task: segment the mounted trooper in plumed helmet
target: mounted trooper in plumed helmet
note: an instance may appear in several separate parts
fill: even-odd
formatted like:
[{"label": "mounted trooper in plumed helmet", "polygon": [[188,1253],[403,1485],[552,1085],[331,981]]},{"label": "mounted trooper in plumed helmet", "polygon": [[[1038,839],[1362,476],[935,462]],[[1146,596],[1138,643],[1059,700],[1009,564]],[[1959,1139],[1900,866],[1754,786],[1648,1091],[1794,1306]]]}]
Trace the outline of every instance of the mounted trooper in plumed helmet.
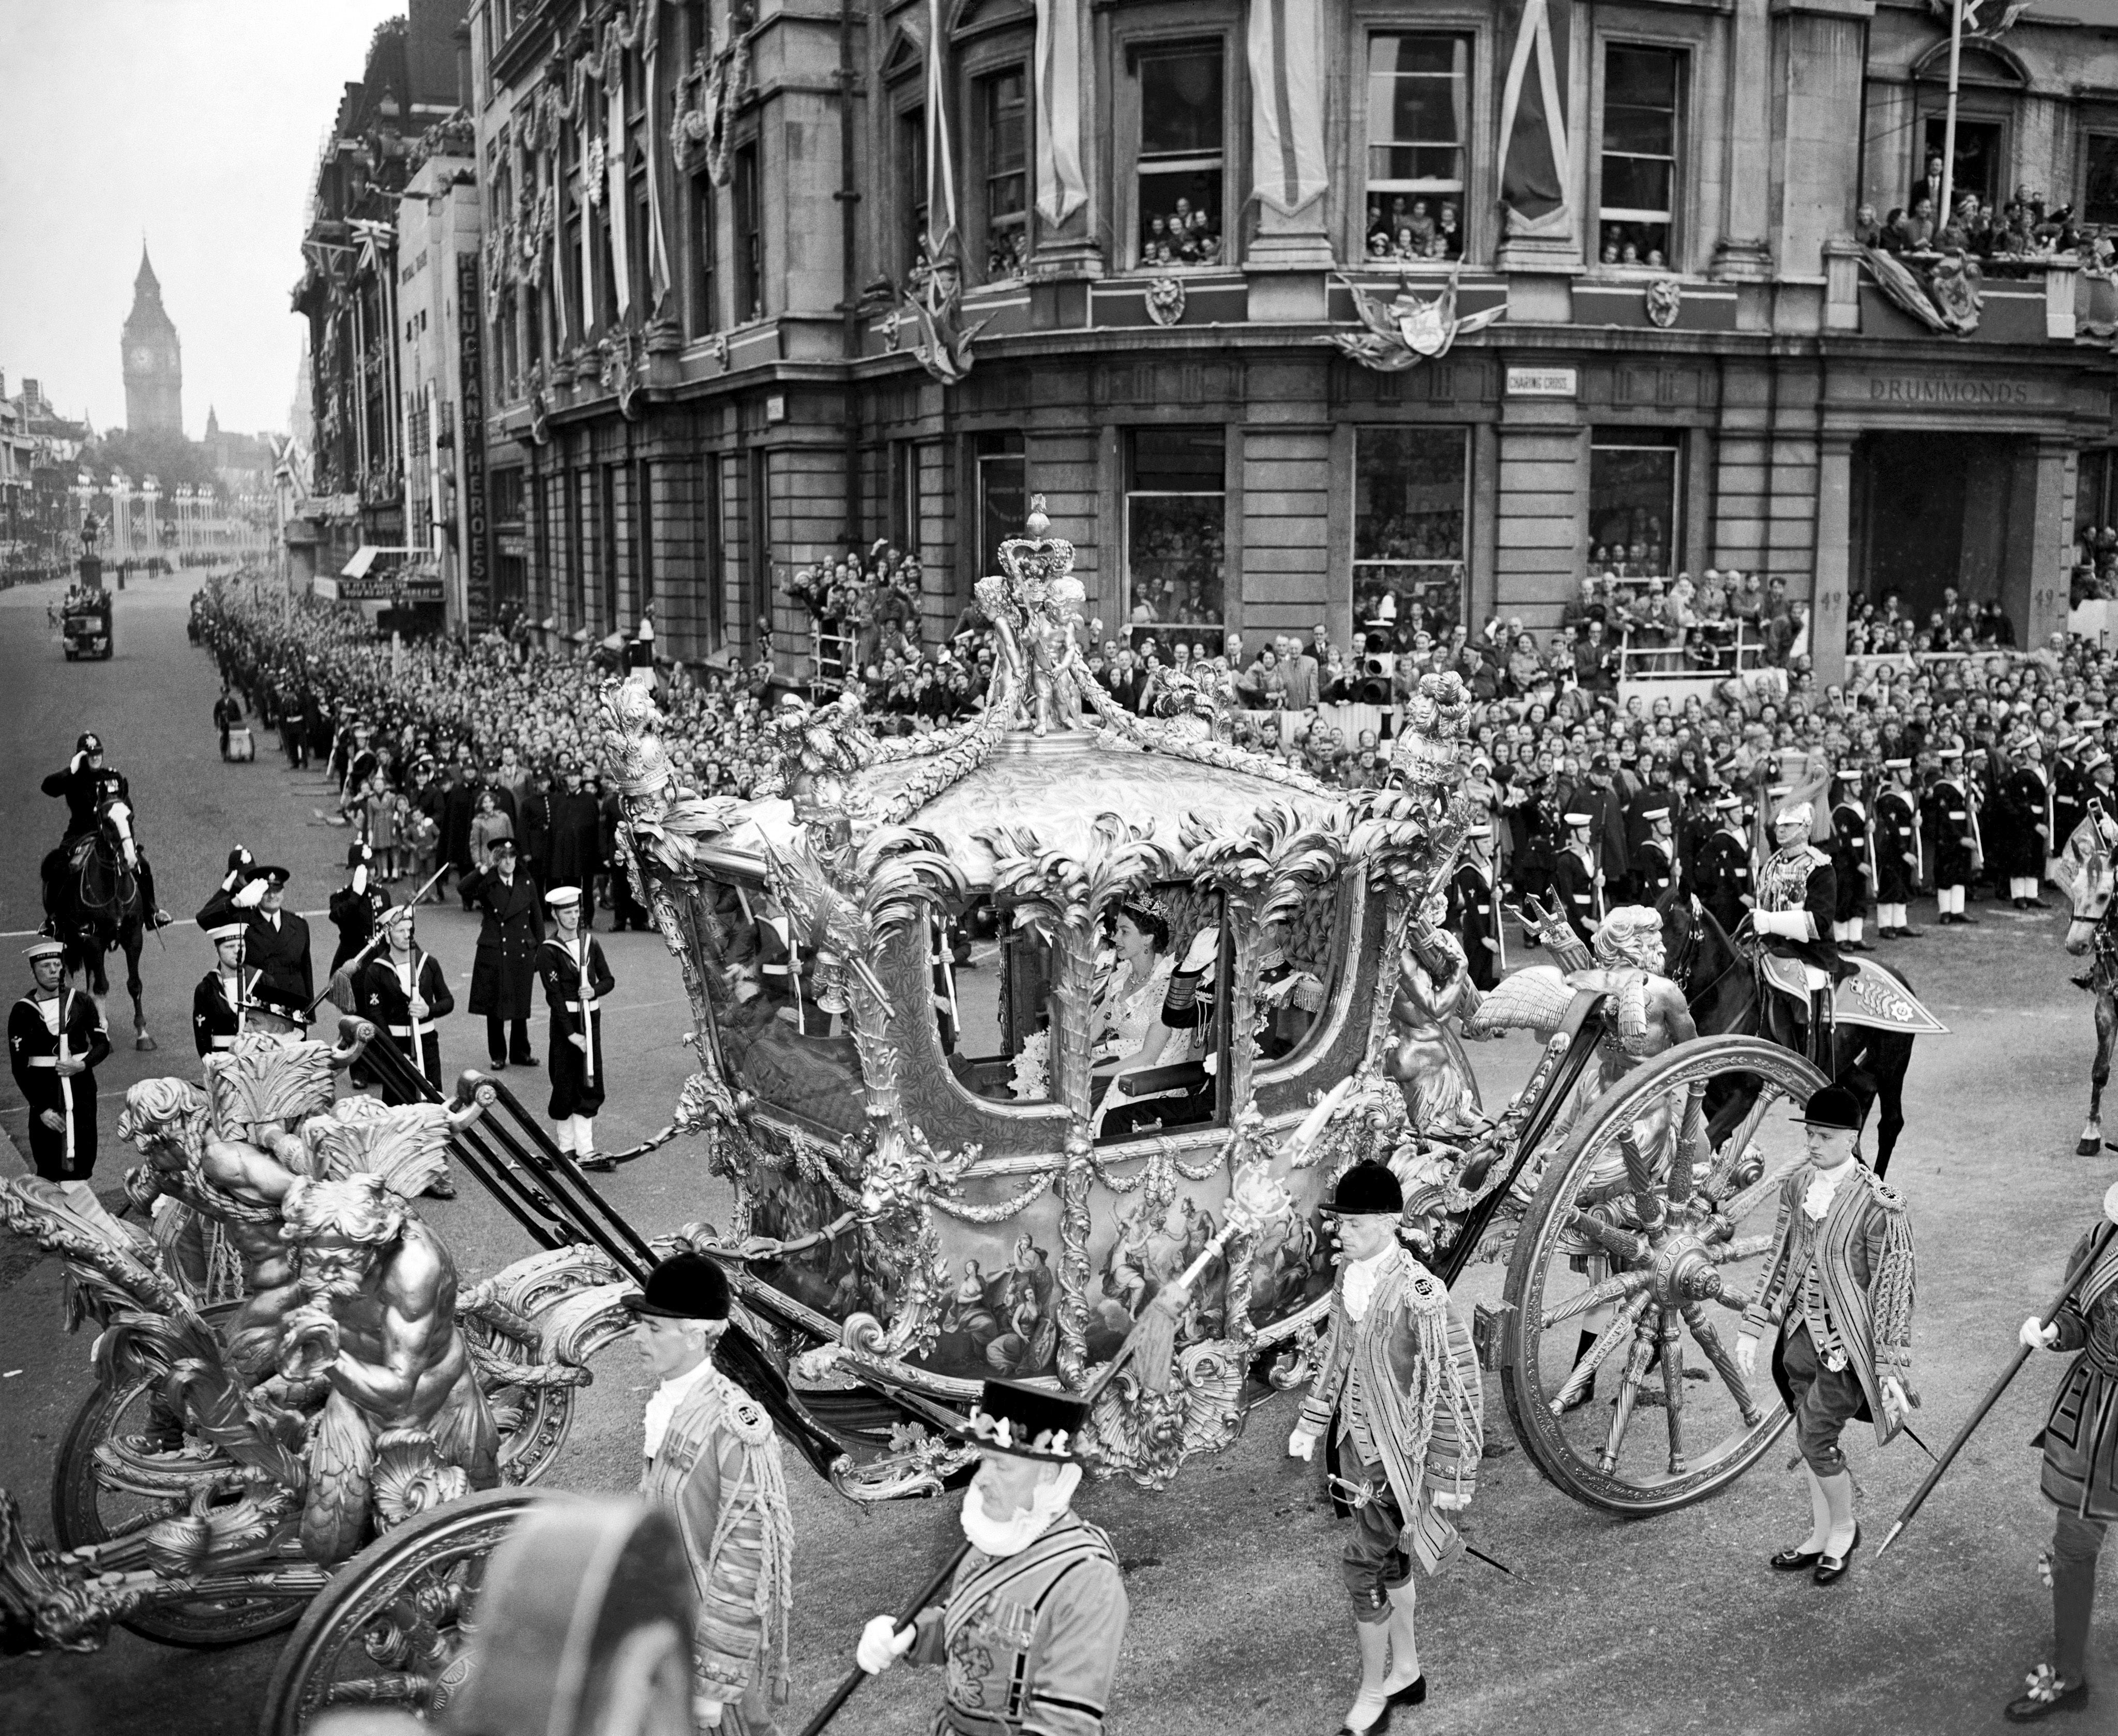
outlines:
[{"label": "mounted trooper in plumed helmet", "polygon": [[1810,1057],[1829,1071],[1832,1056],[1832,995],[1835,981],[1854,973],[1832,938],[1838,902],[1837,875],[1830,856],[1810,843],[1815,814],[1809,801],[1782,806],[1772,820],[1777,848],[1759,871],[1750,926],[1760,949],[1760,1002],[1767,1037]]}]

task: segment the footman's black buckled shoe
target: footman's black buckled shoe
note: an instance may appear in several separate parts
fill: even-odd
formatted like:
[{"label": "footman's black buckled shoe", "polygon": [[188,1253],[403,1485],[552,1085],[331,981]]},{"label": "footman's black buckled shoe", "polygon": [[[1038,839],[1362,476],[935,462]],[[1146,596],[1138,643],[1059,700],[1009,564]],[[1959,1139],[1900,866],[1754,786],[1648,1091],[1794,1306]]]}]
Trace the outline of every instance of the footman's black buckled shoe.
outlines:
[{"label": "footman's black buckled shoe", "polygon": [[1834,1555],[1827,1552],[1820,1556],[1813,1572],[1814,1583],[1820,1586],[1834,1584],[1844,1577],[1848,1569],[1852,1554],[1861,1546],[1861,1534],[1857,1522],[1852,1540],[1843,1554]]}]

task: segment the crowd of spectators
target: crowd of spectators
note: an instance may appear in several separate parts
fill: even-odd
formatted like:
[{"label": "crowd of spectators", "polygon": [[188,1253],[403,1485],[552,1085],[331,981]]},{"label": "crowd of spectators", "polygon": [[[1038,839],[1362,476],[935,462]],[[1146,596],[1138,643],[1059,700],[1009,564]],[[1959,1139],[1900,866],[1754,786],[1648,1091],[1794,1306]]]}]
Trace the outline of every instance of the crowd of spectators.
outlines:
[{"label": "crowd of spectators", "polygon": [[1449,200],[1433,201],[1415,195],[1392,195],[1386,203],[1379,197],[1368,201],[1366,249],[1371,261],[1394,262],[1450,261],[1461,258],[1463,245],[1458,203]]},{"label": "crowd of spectators", "polygon": [[1998,602],[1973,603],[1963,598],[1954,587],[1945,588],[1943,605],[1930,612],[1925,622],[1903,609],[1897,593],[1886,593],[1880,601],[1862,599],[1849,613],[1846,649],[1852,654],[1892,655],[1998,650],[2014,648],[2017,640],[2012,622]]},{"label": "crowd of spectators", "polygon": [[[2043,194],[2024,184],[1995,209],[1975,192],[1944,188],[1942,155],[1937,150],[1928,155],[1925,174],[1909,191],[1904,202],[1880,215],[1874,203],[1862,203],[1856,213],[1854,233],[1857,243],[1898,255],[1925,256],[1959,253],[1974,260],[1992,261],[2077,256],[2100,266],[2110,263],[2113,252],[2108,237],[2085,233],[2077,225],[2071,205],[2048,210]],[[1945,196],[1952,207],[1945,216],[1942,210]]]},{"label": "crowd of spectators", "polygon": [[1140,259],[1142,265],[1195,266],[1211,265],[1220,262],[1222,243],[1219,224],[1203,204],[1195,204],[1186,196],[1177,196],[1168,211],[1153,213],[1143,218]]}]

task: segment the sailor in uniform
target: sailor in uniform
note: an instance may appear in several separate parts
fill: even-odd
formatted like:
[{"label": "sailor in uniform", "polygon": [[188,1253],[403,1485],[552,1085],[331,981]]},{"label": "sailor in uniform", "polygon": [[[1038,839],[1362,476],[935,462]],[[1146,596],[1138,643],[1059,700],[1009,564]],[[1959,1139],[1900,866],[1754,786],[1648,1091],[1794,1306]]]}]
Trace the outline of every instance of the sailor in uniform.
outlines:
[{"label": "sailor in uniform", "polygon": [[33,972],[33,990],[14,1003],[8,1020],[9,1059],[14,1083],[28,1105],[30,1155],[39,1178],[53,1181],[86,1180],[94,1168],[97,1142],[95,1068],[110,1055],[109,1035],[102,1013],[92,998],[67,985],[63,944],[55,939],[42,938],[24,949]]},{"label": "sailor in uniform", "polygon": [[[1840,957],[1832,931],[1838,905],[1837,876],[1830,857],[1809,843],[1815,816],[1810,804],[1804,801],[1780,808],[1772,824],[1778,847],[1760,871],[1751,926],[1764,953],[1787,962],[1800,972],[1806,993],[1802,1003],[1764,982],[1760,983],[1765,1034],[1832,1072],[1832,1002],[1835,981],[1854,972]],[[1786,1029],[1785,1015],[1795,1011],[1800,1029]]]},{"label": "sailor in uniform", "polygon": [[1874,847],[1867,811],[1858,799],[1859,773],[1843,771],[1835,773],[1832,781],[1839,791],[1832,809],[1833,839],[1830,852],[1837,885],[1832,927],[1833,940],[1843,949],[1864,952],[1875,949],[1862,940],[1867,893],[1875,875]]},{"label": "sailor in uniform", "polygon": [[1717,796],[1713,803],[1718,827],[1698,848],[1695,895],[1725,930],[1732,934],[1755,902],[1751,867],[1751,843],[1742,821],[1742,798],[1730,791]]},{"label": "sailor in uniform", "polygon": [[1962,748],[1953,745],[1940,749],[1940,773],[1928,791],[1921,808],[1935,849],[1935,878],[1940,925],[1975,926],[1978,920],[1965,913],[1967,888],[1977,873],[1981,848],[1975,804],[1963,775]]},{"label": "sailor in uniform", "polygon": [[1491,990],[1507,967],[1504,937],[1498,916],[1491,852],[1492,825],[1482,819],[1474,823],[1464,835],[1464,856],[1450,881],[1449,923],[1463,948],[1472,982],[1482,990]]},{"label": "sailor in uniform", "polygon": [[201,1057],[232,1050],[245,1029],[261,974],[243,961],[247,926],[241,921],[230,921],[207,932],[216,949],[216,967],[202,977],[194,990],[192,1020],[197,1050]]},{"label": "sailor in uniform", "polygon": [[1922,932],[1909,926],[1908,904],[1922,878],[1918,804],[1910,786],[1912,763],[1908,757],[1884,760],[1885,786],[1875,796],[1871,848],[1876,873],[1875,892],[1879,935],[1886,939],[1915,939]]},{"label": "sailor in uniform", "polygon": [[2006,868],[2009,877],[2009,894],[2014,908],[2020,911],[2048,908],[2038,893],[2054,850],[2063,843],[2056,833],[2052,792],[2042,762],[2042,746],[2034,733],[2027,731],[2008,741],[2007,749],[2018,764],[2002,782],[2001,791],[2009,818]]},{"label": "sailor in uniform", "polygon": [[393,905],[391,893],[374,877],[372,847],[358,838],[349,845],[347,865],[351,873],[349,884],[331,893],[328,907],[330,919],[338,930],[339,940],[329,968],[333,976],[360,954],[376,937],[382,915]]},{"label": "sailor in uniform", "polygon": [[1551,875],[1552,889],[1562,915],[1584,944],[1588,944],[1603,916],[1604,877],[1598,864],[1590,833],[1593,816],[1577,810],[1562,815],[1567,834],[1565,845],[1555,856]]},{"label": "sailor in uniform", "polygon": [[607,1170],[615,1166],[594,1155],[594,1118],[606,1096],[600,1004],[616,986],[599,942],[582,928],[582,894],[579,888],[557,887],[544,896],[553,918],[554,931],[538,949],[535,965],[550,1013],[548,1065],[552,1089],[547,1115],[557,1124],[555,1138],[560,1151],[571,1152],[585,1168]]},{"label": "sailor in uniform", "polygon": [[1641,817],[1650,829],[1632,852],[1633,903],[1653,907],[1671,889],[1676,880],[1675,848],[1670,810],[1666,804],[1642,810]]},{"label": "sailor in uniform", "polygon": [[[381,924],[386,949],[363,965],[355,979],[355,1003],[362,1015],[384,1028],[412,1064],[437,1090],[444,1090],[437,1021],[453,1012],[454,1000],[439,962],[417,944],[414,911],[410,906],[391,906],[384,912]],[[382,1094],[386,1102],[396,1103],[400,1099],[385,1083]],[[358,1077],[355,1083],[372,1083]]]},{"label": "sailor in uniform", "polygon": [[1463,1553],[1464,1544],[1449,1516],[1468,1507],[1482,1450],[1482,1392],[1476,1350],[1441,1282],[1400,1244],[1397,1234],[1405,1205],[1399,1181],[1386,1165],[1363,1161],[1346,1170],[1324,1210],[1336,1219],[1339,1268],[1318,1371],[1288,1443],[1289,1455],[1308,1461],[1327,1429],[1334,1429],[1343,1477],[1334,1478],[1333,1490],[1352,1510],[1356,1529],[1343,1550],[1341,1578],[1351,1598],[1362,1662],[1361,1684],[1341,1728],[1352,1736],[1385,1729],[1394,1708],[1423,1702],[1427,1688],[1416,1644],[1414,1566],[1430,1577]]},{"label": "sailor in uniform", "polygon": [[645,1407],[640,1497],[675,1521],[697,1600],[690,1646],[692,1723],[733,1736],[773,1736],[775,1711],[788,1697],[788,1630],[791,1605],[793,1530],[779,1447],[770,1418],[755,1398],[714,1366],[714,1353],[729,1323],[732,1288],[718,1263],[688,1249],[664,1261],[622,1303],[633,1317],[635,1343],[658,1383]]},{"label": "sailor in uniform", "polygon": [[865,1627],[855,1655],[861,1669],[876,1674],[904,1656],[918,1664],[946,1664],[945,1697],[932,1727],[936,1736],[1102,1736],[1130,1612],[1117,1558],[1104,1532],[1076,1516],[1070,1504],[1083,1471],[1072,1445],[1086,1420],[1087,1407],[1076,1396],[1000,1380],[985,1382],[969,1424],[983,1452],[981,1465],[964,1497],[960,1523],[971,1544],[943,1602],[927,1607],[902,1631],[893,1615],[876,1615]]},{"label": "sailor in uniform", "polygon": [[1903,1198],[1856,1156],[1861,1111],[1851,1092],[1829,1085],[1814,1092],[1801,1115],[1809,1161],[1781,1183],[1773,1247],[1754,1299],[1746,1309],[1736,1346],[1738,1369],[1746,1380],[1755,1377],[1758,1340],[1768,1328],[1776,1331],[1770,1371],[1794,1418],[1797,1443],[1810,1484],[1813,1523],[1806,1540],[1770,1558],[1777,1572],[1810,1571],[1815,1585],[1829,1586],[1843,1577],[1861,1535],[1853,1513],[1853,1485],[1838,1439],[1848,1421],[1873,1420],[1880,1443],[1887,1443],[1908,1417],[1915,1269],[1912,1231]]},{"label": "sailor in uniform", "polygon": [[2088,778],[2083,762],[2091,743],[2086,735],[2076,734],[2061,740],[2055,751],[2051,778],[2052,824],[2044,878],[2057,884],[2058,859],[2086,815]]}]

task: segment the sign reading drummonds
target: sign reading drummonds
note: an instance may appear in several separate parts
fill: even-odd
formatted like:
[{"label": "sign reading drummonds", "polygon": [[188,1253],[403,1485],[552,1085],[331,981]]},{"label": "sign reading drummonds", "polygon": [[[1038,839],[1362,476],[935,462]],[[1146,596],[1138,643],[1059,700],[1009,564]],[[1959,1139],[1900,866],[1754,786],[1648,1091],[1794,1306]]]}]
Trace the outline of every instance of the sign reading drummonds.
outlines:
[{"label": "sign reading drummonds", "polygon": [[1912,404],[2028,405],[2032,400],[2029,384],[2017,379],[1896,376],[1869,378],[1869,401]]}]

